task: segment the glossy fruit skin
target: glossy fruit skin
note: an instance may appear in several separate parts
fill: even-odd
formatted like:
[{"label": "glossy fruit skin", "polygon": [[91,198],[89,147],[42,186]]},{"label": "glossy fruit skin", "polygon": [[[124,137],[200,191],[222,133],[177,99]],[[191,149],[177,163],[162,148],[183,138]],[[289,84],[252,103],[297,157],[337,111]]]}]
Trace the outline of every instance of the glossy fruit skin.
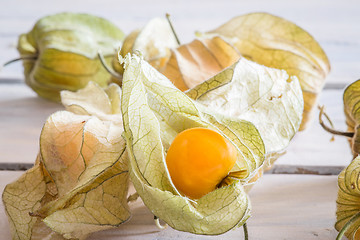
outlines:
[{"label": "glossy fruit skin", "polygon": [[237,155],[237,150],[233,144],[216,131],[205,128],[191,128],[179,133],[175,138],[167,152],[166,161],[167,165],[172,181],[179,192],[192,199],[198,199],[201,197],[214,190],[219,183],[224,179],[233,167],[236,161]]}]

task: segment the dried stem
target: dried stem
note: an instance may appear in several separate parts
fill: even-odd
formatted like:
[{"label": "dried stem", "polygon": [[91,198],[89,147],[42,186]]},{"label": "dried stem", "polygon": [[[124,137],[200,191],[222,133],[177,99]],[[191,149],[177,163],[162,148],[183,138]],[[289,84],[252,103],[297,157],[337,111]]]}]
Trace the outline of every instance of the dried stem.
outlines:
[{"label": "dried stem", "polygon": [[353,216],[343,227],[339,233],[336,238],[336,240],[341,240],[346,231],[350,228],[352,224],[360,218],[360,212],[359,212]]},{"label": "dried stem", "polygon": [[39,213],[35,212],[29,212],[29,216],[33,217],[37,217],[43,219],[47,216],[45,216]]},{"label": "dried stem", "polygon": [[4,67],[11,64],[12,63],[22,60],[35,60],[33,61],[37,60],[38,57],[34,55],[29,55],[31,56],[26,56],[18,58],[16,58],[4,63],[3,66]]},{"label": "dried stem", "polygon": [[120,80],[121,83],[122,80],[122,76],[114,71],[110,68],[108,67],[106,62],[105,61],[104,57],[100,51],[98,52],[98,56],[102,65],[107,71],[107,72],[115,78],[119,80]]},{"label": "dried stem", "polygon": [[244,223],[243,227],[244,233],[244,239],[247,240],[248,240],[248,234],[247,223]]},{"label": "dried stem", "polygon": [[127,202],[132,202],[136,201],[139,197],[139,195],[136,191],[135,193],[130,195],[127,199]]},{"label": "dried stem", "polygon": [[243,169],[238,171],[232,172],[231,172],[224,178],[223,179],[217,186],[217,188],[219,188],[230,185],[231,184],[234,182],[234,179],[240,180],[247,176],[247,170],[245,169]]},{"label": "dried stem", "polygon": [[160,224],[160,219],[156,216],[154,214],[154,220],[157,227],[162,230],[167,228],[169,226],[167,224],[163,225]]},{"label": "dried stem", "polygon": [[[333,129],[333,125],[330,119],[326,113],[324,111],[324,106],[321,107],[319,106],[320,111],[319,116],[319,122],[321,126],[322,126],[324,130],[332,134],[337,135],[343,136],[351,138],[354,136],[354,132],[344,132]],[[331,126],[331,127],[326,126],[322,119],[323,114],[326,117],[329,122]]]},{"label": "dried stem", "polygon": [[181,44],[174,28],[170,19],[170,14],[166,13],[166,17],[168,21],[174,36],[178,44],[178,45],[182,45]]}]

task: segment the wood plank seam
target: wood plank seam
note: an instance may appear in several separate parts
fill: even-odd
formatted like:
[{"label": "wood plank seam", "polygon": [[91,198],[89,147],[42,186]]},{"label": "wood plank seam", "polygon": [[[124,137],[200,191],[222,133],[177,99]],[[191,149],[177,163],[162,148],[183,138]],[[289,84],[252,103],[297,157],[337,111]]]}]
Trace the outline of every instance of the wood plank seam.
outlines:
[{"label": "wood plank seam", "polygon": [[[320,166],[292,165],[288,165],[278,164],[280,165],[275,165],[269,170],[264,173],[267,174],[304,174],[309,175],[307,174],[314,175],[337,175],[346,167],[344,166]],[[29,169],[34,165],[30,163],[0,163],[0,171],[25,171]]]}]

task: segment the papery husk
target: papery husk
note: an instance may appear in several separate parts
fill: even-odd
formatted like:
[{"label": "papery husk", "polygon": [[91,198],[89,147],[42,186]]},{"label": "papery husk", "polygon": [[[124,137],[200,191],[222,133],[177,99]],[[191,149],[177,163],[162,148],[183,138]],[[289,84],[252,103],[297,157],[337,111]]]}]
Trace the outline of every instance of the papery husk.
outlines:
[{"label": "papery husk", "polygon": [[[216,235],[221,234],[237,226],[243,225],[250,215],[250,203],[244,187],[262,165],[264,160],[265,149],[259,133],[252,123],[239,119],[235,119],[216,113],[188,97],[171,83],[171,81],[158,72],[145,61],[134,55],[126,57],[123,85],[122,111],[125,130],[124,134],[129,154],[129,164],[131,181],[144,203],[154,215],[164,221],[170,226],[176,230],[205,235]],[[234,144],[238,151],[238,159],[232,171],[242,170],[244,174],[239,178],[230,180],[228,185],[219,188],[196,200],[191,200],[181,195],[173,185],[166,166],[165,156],[167,150],[175,136],[181,131],[194,127],[204,127],[216,130]]]},{"label": "papery husk", "polygon": [[[95,82],[102,87],[106,87],[110,82],[110,75],[102,65],[97,55],[100,50],[108,64],[109,64],[119,48],[124,37],[123,32],[117,27],[106,19],[87,14],[67,13],[61,13],[44,17],[38,20],[30,32],[20,35],[17,48],[20,54],[24,59],[23,63],[24,67],[25,82],[29,86],[41,97],[54,101],[60,101],[60,90],[67,90],[75,91],[85,87],[89,81]],[[28,57],[33,57],[37,60],[29,60]]]},{"label": "papery husk", "polygon": [[239,60],[240,54],[236,48],[219,36],[216,36],[211,38],[204,38],[196,39],[189,43],[182,45],[177,48],[171,50],[171,56],[161,72],[163,74],[172,81],[174,85],[183,91],[190,89],[214,76]]},{"label": "papery husk", "polygon": [[351,162],[349,166],[344,169],[340,174],[338,178],[338,196],[336,202],[336,219],[335,228],[340,232],[347,225],[347,229],[345,232],[345,236],[350,240],[356,240],[360,238],[360,230],[359,232],[360,224],[360,177],[360,157],[357,157]]},{"label": "papery husk", "polygon": [[360,104],[360,79],[351,84],[344,90],[343,99],[344,106],[344,110],[348,132],[354,133],[352,137],[348,138],[350,145],[354,158],[360,154],[360,135],[359,131],[360,113],[359,102]]},{"label": "papery husk", "polygon": [[226,23],[215,29],[206,33],[205,35],[219,35],[224,37],[233,44],[238,49],[242,56],[263,65],[274,68],[286,70],[290,76],[297,76],[300,82],[302,88],[304,101],[304,108],[302,124],[299,130],[304,130],[307,126],[308,122],[312,119],[313,113],[317,106],[317,101],[320,93],[325,83],[326,77],[330,70],[330,63],[325,53],[317,41],[307,32],[293,23],[285,19],[266,13],[250,13],[233,18]]},{"label": "papery husk", "polygon": [[[129,181],[126,149],[124,140],[121,136],[123,130],[120,112],[120,88],[113,84],[105,90],[94,84],[90,83],[87,87],[78,92],[62,92],[62,100],[67,110],[54,113],[47,120],[42,130],[40,138],[40,151],[34,167],[27,171],[16,181],[7,185],[3,193],[3,201],[11,228],[12,238],[24,240],[37,239],[49,239],[53,240],[68,239],[84,239],[93,232],[116,227],[129,219],[130,211],[127,202],[127,194]],[[97,99],[93,103],[88,99]]]},{"label": "papery husk", "polygon": [[[166,19],[162,18],[154,18],[149,21],[143,28],[134,30],[128,35],[127,35],[119,52],[119,56],[125,57],[129,53],[131,54],[136,52],[140,52],[145,60],[149,62],[152,66],[159,70],[161,70],[170,58],[170,48],[176,48],[178,45],[176,38],[173,33],[171,27],[169,23]],[[122,75],[124,70],[122,65],[119,63],[117,55],[112,59],[112,65],[116,72]],[[121,80],[117,79],[113,79],[113,81],[121,85]]]},{"label": "papery husk", "polygon": [[253,123],[260,133],[264,142],[266,151],[266,160],[260,171],[268,170],[272,167],[274,163],[284,152],[292,139],[298,131],[300,127],[304,105],[304,101],[302,97],[302,91],[298,79],[294,76],[289,76],[284,70],[280,70],[263,66],[242,57],[238,62],[234,64],[217,75],[189,90],[186,93],[189,97],[219,113],[237,119],[245,119]]}]

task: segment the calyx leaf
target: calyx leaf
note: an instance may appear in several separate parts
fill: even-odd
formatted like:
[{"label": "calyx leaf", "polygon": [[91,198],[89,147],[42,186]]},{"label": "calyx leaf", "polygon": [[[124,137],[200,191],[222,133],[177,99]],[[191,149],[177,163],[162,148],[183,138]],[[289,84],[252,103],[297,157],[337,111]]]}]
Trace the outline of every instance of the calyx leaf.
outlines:
[{"label": "calyx leaf", "polygon": [[217,75],[191,89],[186,92],[187,95],[198,102],[224,115],[230,116],[236,119],[244,119],[254,124],[260,133],[264,142],[267,154],[267,158],[270,165],[288,145],[290,141],[299,129],[302,117],[302,113],[304,105],[299,82],[295,76],[290,77],[285,71],[262,66],[245,58],[241,58],[240,60]]},{"label": "calyx leaf", "polygon": [[303,91],[304,103],[305,101],[303,119],[301,129],[305,128],[307,123],[316,104],[318,96],[323,87],[325,79],[330,69],[330,65],[327,57],[323,50],[313,37],[304,30],[293,23],[282,18],[266,13],[252,13],[236,17],[219,27],[207,33],[209,35],[219,35],[224,37],[232,43],[238,49],[242,56],[265,66],[286,70],[289,75],[297,76]]},{"label": "calyx leaf", "polygon": [[[231,118],[217,113],[189,98],[177,88],[165,77],[153,68],[145,61],[134,55],[126,57],[123,84],[122,110],[124,125],[124,134],[129,155],[129,167],[131,179],[138,193],[148,208],[158,217],[177,230],[200,234],[214,235],[223,233],[238,225],[242,225],[249,216],[250,204],[247,195],[244,191],[243,187],[263,164],[265,151],[263,143],[259,133],[252,123],[244,120]],[[238,159],[232,171],[236,171],[242,169],[247,171],[242,180],[234,180],[227,186],[219,188],[202,197],[194,203],[188,199],[180,195],[172,183],[166,165],[165,156],[168,148],[172,141],[179,132],[192,127],[202,127],[215,129],[232,142],[238,150]]]},{"label": "calyx leaf", "polygon": [[[135,30],[128,35],[125,39],[119,53],[124,58],[128,53],[141,52],[143,58],[147,61],[154,67],[159,70],[163,68],[165,64],[168,60],[170,56],[170,48],[176,48],[178,44],[176,39],[167,20],[163,18],[154,18],[147,23],[142,29]],[[114,56],[112,64],[114,68],[118,73],[123,74],[123,68],[121,64],[119,64],[118,58]]]},{"label": "calyx leaf", "polygon": [[[122,93],[118,85],[112,84],[105,90],[109,77],[98,85],[90,82],[87,87],[77,92],[61,91],[61,100],[67,111],[56,112],[49,117],[43,128],[40,139],[40,151],[34,167],[28,171],[17,181],[8,185],[3,194],[3,199],[10,222],[14,239],[48,238],[53,239],[83,239],[92,232],[114,227],[126,221],[130,216],[127,198],[129,175],[140,197],[153,214],[177,230],[198,234],[214,235],[223,233],[237,226],[242,226],[250,216],[250,201],[245,189],[260,176],[266,163],[270,165],[281,154],[300,127],[304,106],[303,93],[308,105],[317,95],[329,68],[326,56],[313,38],[300,28],[287,21],[268,14],[250,14],[235,19],[189,44],[170,50],[178,45],[168,23],[161,19],[155,19],[141,30],[131,33],[127,38],[120,53],[124,58],[124,69],[114,67],[123,74]],[[80,66],[97,67],[96,49],[104,47],[102,53],[110,59],[114,40],[122,34],[102,19],[95,20],[95,43],[86,43],[79,48],[67,44],[66,37],[82,40],[79,29],[88,34],[86,22],[93,16],[60,14],[41,19],[31,32],[20,37],[18,50],[25,54],[35,53],[38,46],[43,51],[39,56],[39,64],[24,62],[27,80],[39,95],[50,98],[61,89],[39,77],[48,74],[59,81],[67,70],[75,71],[67,74],[82,81],[75,87],[67,88],[73,91],[85,85],[90,78],[82,79],[83,73],[58,61],[55,65],[48,60],[57,54],[67,61],[74,58]],[[218,186],[215,190],[196,200],[191,200],[181,195],[172,182],[165,159],[168,148],[177,134],[187,129],[197,127],[209,128],[217,131],[234,145],[237,151],[237,161],[227,177]],[[74,21],[80,21],[81,28],[72,29]],[[55,66],[60,68],[52,74],[47,70]],[[142,51],[142,57],[127,53]],[[100,79],[99,75],[91,73],[91,77]],[[64,25],[60,30],[56,27],[58,23]],[[71,79],[64,78],[63,86]],[[305,117],[308,110],[305,105]],[[289,61],[277,60],[285,58]]]},{"label": "calyx leaf", "polygon": [[184,91],[195,86],[212,77],[234,63],[240,58],[240,54],[236,48],[235,48],[221,37],[216,36],[211,38],[206,38],[196,39],[190,43],[182,45],[175,49],[171,49],[171,55],[163,70],[160,71],[175,84],[175,86]]},{"label": "calyx leaf", "polygon": [[[117,226],[129,219],[130,215],[127,203],[128,177],[127,157],[124,140],[121,136],[123,129],[121,121],[112,121],[112,115],[119,115],[120,88],[113,84],[105,91],[95,84],[89,84],[86,88],[77,93],[62,93],[62,99],[68,110],[56,112],[49,117],[43,128],[40,139],[40,153],[35,166],[29,170],[18,180],[8,185],[3,194],[3,200],[12,228],[13,239],[31,239],[35,236],[43,236],[44,232],[50,237],[63,237],[67,239],[83,239],[92,232],[106,229]],[[84,97],[91,93],[92,99],[97,99],[98,103],[84,102]],[[19,202],[27,208],[14,209],[13,205]]]},{"label": "calyx leaf", "polygon": [[346,123],[349,131],[354,133],[353,137],[349,139],[349,141],[354,157],[357,157],[360,153],[360,133],[359,129],[360,117],[360,110],[359,106],[360,98],[360,80],[357,80],[346,88],[343,95],[344,110],[346,118]]},{"label": "calyx leaf", "polygon": [[102,18],[86,14],[66,13],[61,13],[42,18],[38,21],[30,32],[20,35],[17,48],[22,57],[31,56],[37,56],[37,60],[24,60],[23,64],[26,83],[40,96],[55,101],[60,101],[59,91],[64,90],[68,90],[75,91],[86,86],[89,81],[94,81],[103,87],[107,86],[110,80],[110,75],[102,66],[97,56],[97,52],[100,50],[109,64],[116,51],[120,46],[124,36],[123,32],[110,22]]},{"label": "calyx leaf", "polygon": [[2,198],[9,221],[10,225],[10,230],[12,234],[12,239],[31,239],[33,228],[37,221],[37,219],[29,215],[29,212],[37,211],[40,207],[47,190],[46,186],[46,182],[40,162],[38,160],[34,167],[30,169],[17,180],[16,182],[8,184],[3,191]]},{"label": "calyx leaf", "polygon": [[356,157],[350,164],[350,165],[341,172],[338,178],[338,195],[336,203],[337,207],[336,214],[337,222],[336,220],[335,228],[340,232],[346,229],[345,233],[346,237],[351,240],[360,239],[360,230],[359,232],[360,224],[360,176],[360,157]]}]

